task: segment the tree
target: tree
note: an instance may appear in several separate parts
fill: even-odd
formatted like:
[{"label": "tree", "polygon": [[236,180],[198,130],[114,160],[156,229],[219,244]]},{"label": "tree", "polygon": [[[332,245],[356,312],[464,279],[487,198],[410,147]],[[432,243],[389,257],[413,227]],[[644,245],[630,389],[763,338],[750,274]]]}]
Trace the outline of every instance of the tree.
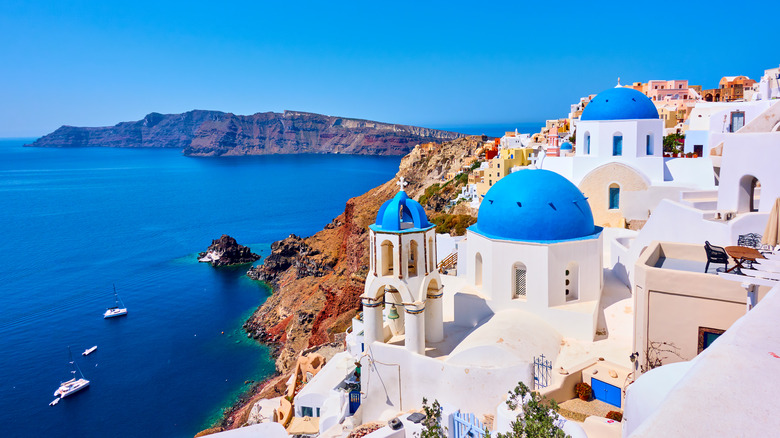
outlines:
[{"label": "tree", "polygon": [[684,140],[685,136],[682,134],[674,133],[663,137],[663,152],[668,153],[678,153],[682,152],[683,148]]},{"label": "tree", "polygon": [[433,404],[430,407],[427,403],[427,399],[423,397],[423,407],[425,418],[422,422],[422,431],[418,438],[447,438],[446,429],[441,426],[441,415],[442,409],[438,401],[434,400]]},{"label": "tree", "polygon": [[522,403],[522,413],[511,424],[511,432],[497,434],[497,438],[564,438],[568,436],[555,423],[558,418],[557,414],[559,407],[554,400],[548,400],[536,392],[531,392],[523,382],[519,382],[516,388],[510,392],[506,403],[511,410],[516,410]]}]

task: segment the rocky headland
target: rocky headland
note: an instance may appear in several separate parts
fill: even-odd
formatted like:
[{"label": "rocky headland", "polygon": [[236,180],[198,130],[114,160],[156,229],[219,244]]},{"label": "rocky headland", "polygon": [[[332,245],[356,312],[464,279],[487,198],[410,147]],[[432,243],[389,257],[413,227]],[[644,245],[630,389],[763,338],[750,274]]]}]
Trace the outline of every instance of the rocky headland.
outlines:
[{"label": "rocky headland", "polygon": [[43,147],[116,147],[139,148],[178,148],[187,156],[229,156],[308,153],[327,154],[405,155],[419,143],[450,140],[462,137],[462,134],[426,128],[294,111],[256,113],[252,115],[239,115],[216,111],[194,110],[180,114],[168,114],[150,113],[140,121],[123,122],[107,127],[84,127],[64,126],[26,146]]},{"label": "rocky headland", "polygon": [[224,234],[218,239],[213,240],[207,251],[198,254],[198,261],[210,263],[213,267],[237,265],[251,263],[261,258],[260,255],[251,252],[250,248],[239,244],[233,237]]},{"label": "rocky headland", "polygon": [[[253,394],[244,398],[243,404],[232,407],[217,429],[238,427],[246,423],[251,407],[258,399],[279,396],[299,354],[324,344],[343,341],[344,333],[360,309],[360,300],[369,266],[368,243],[368,227],[374,220],[381,204],[395,195],[398,189],[397,180],[402,175],[410,183],[405,189],[409,196],[417,199],[428,192],[424,199],[430,220],[437,224],[437,232],[455,231],[455,224],[469,224],[474,222],[477,213],[462,203],[448,209],[446,200],[455,198],[466,181],[463,177],[447,180],[447,176],[460,171],[471,172],[473,156],[484,140],[482,136],[472,136],[442,143],[430,152],[417,147],[403,158],[395,178],[347,202],[344,212],[311,237],[303,238],[293,235],[272,244],[272,252],[261,265],[248,271],[251,277],[268,283],[274,292],[243,326],[249,335],[274,348],[276,355],[277,376],[269,378],[268,383],[253,388]],[[436,183],[438,188],[430,190]]]}]

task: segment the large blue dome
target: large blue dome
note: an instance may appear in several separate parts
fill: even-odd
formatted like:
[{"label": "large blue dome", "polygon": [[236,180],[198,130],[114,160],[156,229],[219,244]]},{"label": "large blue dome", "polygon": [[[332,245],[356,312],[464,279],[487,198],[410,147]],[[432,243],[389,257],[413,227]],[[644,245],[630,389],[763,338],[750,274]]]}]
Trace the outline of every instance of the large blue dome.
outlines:
[{"label": "large blue dome", "polygon": [[524,241],[556,241],[578,239],[597,236],[601,229],[595,226],[590,206],[583,194],[576,186],[564,177],[554,172],[540,169],[524,169],[512,173],[501,179],[487,192],[480,206],[477,223],[468,229],[489,238]]},{"label": "large blue dome", "polygon": [[659,118],[658,112],[652,100],[639,91],[629,88],[620,87],[606,90],[600,93],[593,98],[584,109],[580,119],[584,121],[599,120],[655,119]]},{"label": "large blue dome", "polygon": [[416,201],[408,197],[405,191],[401,190],[391,199],[383,203],[377,215],[375,224],[370,226],[371,230],[382,232],[407,232],[420,231],[434,226],[428,222],[426,214],[423,207]]}]

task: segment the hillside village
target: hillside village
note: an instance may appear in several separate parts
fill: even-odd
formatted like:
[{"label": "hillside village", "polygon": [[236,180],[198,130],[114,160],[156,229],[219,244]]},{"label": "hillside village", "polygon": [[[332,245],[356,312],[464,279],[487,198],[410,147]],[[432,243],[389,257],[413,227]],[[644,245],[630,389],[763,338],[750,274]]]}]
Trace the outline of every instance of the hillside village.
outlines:
[{"label": "hillside village", "polygon": [[712,90],[677,79],[615,86],[572,103],[567,117],[549,121],[539,133],[508,132],[501,138],[474,136],[441,143],[420,143],[402,161],[396,179],[348,202],[345,212],[314,237],[284,239],[269,257],[279,269],[258,268],[276,291],[245,326],[251,335],[278,348],[278,376],[229,417],[223,436],[390,438],[429,435],[436,424],[447,430],[438,436],[459,437],[510,434],[534,396],[516,397],[510,392],[520,383],[557,405],[553,425],[570,437],[767,436],[780,425],[770,411],[780,383],[772,377],[780,356],[775,320],[780,304],[780,118],[780,67],[766,70],[761,79],[726,75]]}]

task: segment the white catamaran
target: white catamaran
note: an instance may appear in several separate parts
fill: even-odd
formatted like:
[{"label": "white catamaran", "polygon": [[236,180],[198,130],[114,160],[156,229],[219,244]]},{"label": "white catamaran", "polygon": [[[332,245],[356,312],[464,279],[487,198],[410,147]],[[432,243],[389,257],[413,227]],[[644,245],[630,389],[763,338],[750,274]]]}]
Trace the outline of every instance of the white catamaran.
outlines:
[{"label": "white catamaran", "polygon": [[[70,380],[61,383],[58,389],[54,392],[54,396],[57,397],[64,398],[85,388],[90,385],[90,381],[84,378],[83,374],[73,358],[70,347],[68,347],[70,363],[73,367],[71,373],[73,376]],[[77,371],[80,377],[76,375]],[[52,402],[52,405],[57,403]]]},{"label": "white catamaran", "polygon": [[[127,314],[127,308],[124,307],[124,303],[118,297],[115,286],[114,284],[115,306],[107,309],[104,313],[104,318],[110,318],[115,317],[122,316]],[[122,304],[120,308],[120,303]]]}]

